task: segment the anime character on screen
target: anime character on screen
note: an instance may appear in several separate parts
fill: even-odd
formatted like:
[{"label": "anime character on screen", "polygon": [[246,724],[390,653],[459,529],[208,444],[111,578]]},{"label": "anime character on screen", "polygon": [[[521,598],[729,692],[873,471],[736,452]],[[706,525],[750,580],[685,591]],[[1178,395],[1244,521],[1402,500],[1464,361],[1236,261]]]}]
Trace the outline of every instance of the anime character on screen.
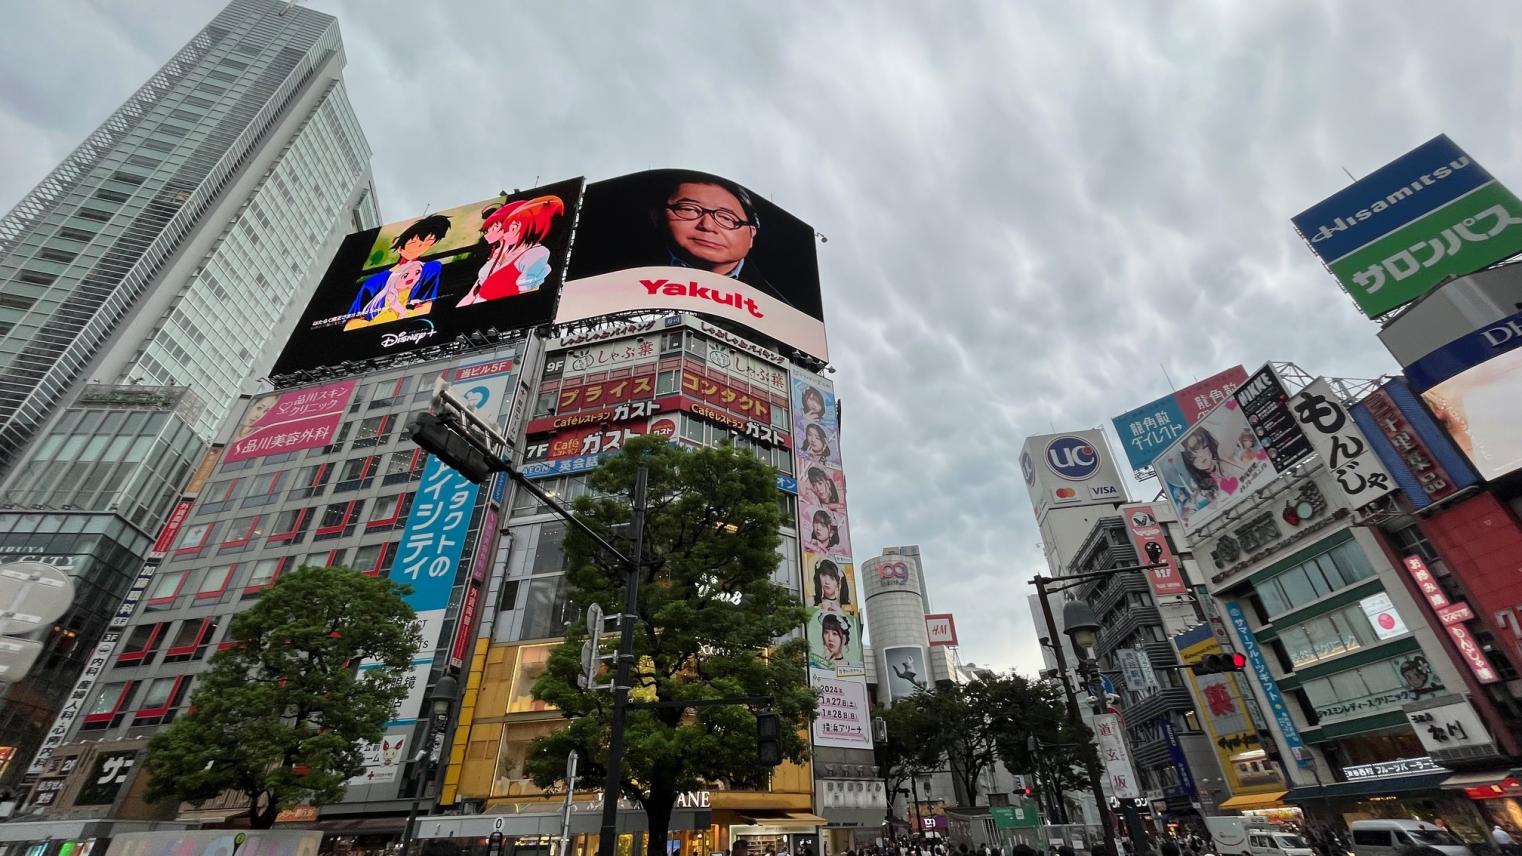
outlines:
[{"label": "anime character on screen", "polygon": [[848,585],[840,568],[835,562],[829,559],[820,559],[814,566],[814,586],[813,605],[826,612],[841,613],[842,607],[850,604],[850,597]]},{"label": "anime character on screen", "polygon": [[1247,472],[1247,466],[1244,460],[1256,456],[1256,442],[1254,438],[1246,448],[1240,438],[1236,448],[1227,456],[1222,456],[1217,439],[1206,429],[1198,428],[1185,437],[1182,449],[1182,458],[1184,466],[1199,492],[1211,499],[1220,494],[1232,495],[1242,487],[1242,478]]},{"label": "anime character on screen", "polygon": [[398,255],[398,261],[390,268],[365,279],[348,313],[351,317],[343,329],[349,330],[427,315],[438,297],[443,266],[439,260],[421,261],[435,244],[447,234],[452,223],[447,216],[432,215],[419,219],[404,230],[392,241],[392,248]]},{"label": "anime character on screen", "polygon": [[549,235],[556,217],[565,214],[565,205],[558,196],[546,195],[531,199],[511,202],[485,212],[481,229],[484,242],[491,248],[473,287],[456,305],[462,307],[531,292],[538,290],[551,274],[550,251],[541,242]]}]

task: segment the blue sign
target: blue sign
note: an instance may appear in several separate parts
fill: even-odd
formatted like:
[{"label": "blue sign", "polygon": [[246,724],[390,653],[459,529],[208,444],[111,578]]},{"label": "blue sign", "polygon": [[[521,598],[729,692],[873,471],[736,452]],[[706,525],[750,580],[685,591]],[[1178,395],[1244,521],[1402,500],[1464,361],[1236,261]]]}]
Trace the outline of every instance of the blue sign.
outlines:
[{"label": "blue sign", "polygon": [[585,472],[595,469],[602,455],[586,455],[549,461],[544,461],[526,464],[521,469],[522,475],[528,479],[537,479]]},{"label": "blue sign", "polygon": [[1175,770],[1178,783],[1183,795],[1193,798],[1196,793],[1196,784],[1193,778],[1182,746],[1174,729],[1169,715],[1165,714],[1157,718],[1159,727],[1167,746],[1171,762]]},{"label": "blue sign", "polygon": [[1053,472],[1060,477],[1072,481],[1081,481],[1093,475],[1099,468],[1099,456],[1088,440],[1074,436],[1062,436],[1049,442],[1046,449],[1047,461]]},{"label": "blue sign", "polygon": [[413,590],[405,601],[418,613],[445,609],[448,605],[474,509],[478,486],[430,454],[389,575],[392,580],[410,585]]},{"label": "blue sign", "polygon": [[1112,422],[1134,471],[1151,467],[1155,459],[1174,442],[1190,425],[1176,396],[1170,394],[1114,418]]},{"label": "blue sign", "polygon": [[779,473],[777,477],[777,483],[778,489],[784,493],[796,496],[798,493],[798,483],[796,477]]},{"label": "blue sign", "polygon": [[1293,225],[1327,265],[1447,204],[1494,179],[1445,135],[1438,136],[1293,218]]},{"label": "blue sign", "polygon": [[1477,365],[1508,352],[1522,347],[1522,312],[1515,314],[1486,325],[1482,328],[1457,339],[1406,366],[1405,373],[1416,391],[1422,392]]},{"label": "blue sign", "polygon": [[1304,743],[1286,705],[1285,700],[1269,669],[1261,650],[1241,608],[1235,600],[1223,601],[1229,619],[1235,629],[1252,672],[1268,701],[1273,716],[1288,747],[1298,766],[1310,767],[1310,759]]}]

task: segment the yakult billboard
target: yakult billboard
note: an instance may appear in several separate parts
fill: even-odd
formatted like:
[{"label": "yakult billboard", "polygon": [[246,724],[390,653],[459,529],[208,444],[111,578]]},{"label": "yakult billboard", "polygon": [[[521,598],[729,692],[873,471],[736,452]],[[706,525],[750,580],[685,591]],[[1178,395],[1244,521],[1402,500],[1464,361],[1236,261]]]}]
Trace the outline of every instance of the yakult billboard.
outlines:
[{"label": "yakult billboard", "polygon": [[640,311],[697,313],[737,323],[819,359],[828,359],[816,258],[813,228],[731,180],[704,173],[679,170],[653,170],[589,184],[581,212],[567,281],[554,323],[566,324],[615,313]]}]

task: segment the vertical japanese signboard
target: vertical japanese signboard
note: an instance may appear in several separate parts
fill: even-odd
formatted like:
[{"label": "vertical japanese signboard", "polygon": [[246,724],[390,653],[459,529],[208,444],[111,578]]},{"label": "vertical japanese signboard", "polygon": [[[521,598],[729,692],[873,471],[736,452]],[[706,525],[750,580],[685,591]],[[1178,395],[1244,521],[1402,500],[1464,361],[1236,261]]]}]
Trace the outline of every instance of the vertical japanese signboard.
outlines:
[{"label": "vertical japanese signboard", "polygon": [[1140,797],[1141,793],[1132,761],[1125,740],[1124,732],[1117,715],[1105,713],[1094,716],[1093,721],[1096,742],[1108,785],[1107,792],[1116,799],[1135,799]]},{"label": "vertical japanese signboard", "polygon": [[126,628],[144,597],[159,564],[155,561],[144,565],[108,624],[107,629],[86,663],[85,667],[44,739],[27,772],[27,776],[35,776],[41,773],[52,754],[66,740],[73,723],[82,714],[84,703],[107,666]]},{"label": "vertical japanese signboard", "polygon": [[1404,558],[1403,563],[1428,605],[1438,617],[1441,624],[1450,637],[1461,657],[1479,682],[1483,684],[1496,683],[1499,679],[1499,675],[1464,622],[1474,618],[1473,610],[1463,601],[1451,601],[1431,570],[1420,557],[1412,555]]},{"label": "vertical japanese signboard", "polygon": [[1421,510],[1448,498],[1477,481],[1477,477],[1422,408],[1403,380],[1397,378],[1351,407],[1351,414],[1363,430],[1394,480],[1402,488],[1415,510]]},{"label": "vertical japanese signboard", "polygon": [[[422,638],[406,681],[408,693],[388,726],[409,725],[416,722],[424,699],[427,677],[440,641],[445,616],[459,567],[479,487],[430,454],[389,576],[392,580],[410,585],[413,589],[405,600],[416,612]],[[361,668],[373,668],[379,665],[366,663]]]},{"label": "vertical japanese signboard", "polygon": [[1252,673],[1269,704],[1271,714],[1281,733],[1290,752],[1300,767],[1308,767],[1310,763],[1309,754],[1294,722],[1282,692],[1269,669],[1267,662],[1241,607],[1236,601],[1230,600],[1223,603],[1229,619],[1248,661]]},{"label": "vertical japanese signboard", "polygon": [[1294,397],[1291,408],[1297,422],[1311,446],[1327,466],[1351,508],[1358,509],[1393,492],[1397,487],[1361,431],[1328,383],[1319,377]]},{"label": "vertical japanese signboard", "polygon": [[791,378],[792,437],[798,483],[800,540],[802,548],[802,586],[807,612],[810,679],[820,698],[812,730],[816,746],[871,749],[872,741],[867,696],[860,589],[856,585],[846,508],[846,489],[841,460],[839,411],[832,383],[821,376],[794,367]]}]

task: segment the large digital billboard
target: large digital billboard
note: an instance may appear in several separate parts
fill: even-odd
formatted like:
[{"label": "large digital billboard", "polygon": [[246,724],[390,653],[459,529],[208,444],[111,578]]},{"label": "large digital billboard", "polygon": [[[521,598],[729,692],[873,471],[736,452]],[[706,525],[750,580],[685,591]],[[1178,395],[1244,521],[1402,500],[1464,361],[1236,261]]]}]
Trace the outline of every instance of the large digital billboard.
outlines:
[{"label": "large digital billboard", "polygon": [[636,173],[588,185],[577,231],[576,246],[555,323],[573,323],[608,314],[646,310],[653,312],[687,311],[735,322],[821,360],[828,360],[813,228],[740,185],[706,173],[667,169]]},{"label": "large digital billboard", "polygon": [[1522,350],[1512,350],[1467,370],[1430,388],[1422,394],[1438,421],[1483,477],[1493,480],[1522,468],[1522,434],[1517,430],[1522,424]]},{"label": "large digital billboard", "polygon": [[1471,273],[1522,250],[1522,203],[1445,135],[1440,135],[1291,219],[1295,227],[1368,317],[1376,317],[1418,298],[1445,280]]},{"label": "large digital billboard", "polygon": [[271,373],[278,376],[348,361],[360,361],[448,343],[463,335],[522,329],[551,323],[563,279],[584,181],[577,178],[399,221],[348,236],[341,245]]}]

